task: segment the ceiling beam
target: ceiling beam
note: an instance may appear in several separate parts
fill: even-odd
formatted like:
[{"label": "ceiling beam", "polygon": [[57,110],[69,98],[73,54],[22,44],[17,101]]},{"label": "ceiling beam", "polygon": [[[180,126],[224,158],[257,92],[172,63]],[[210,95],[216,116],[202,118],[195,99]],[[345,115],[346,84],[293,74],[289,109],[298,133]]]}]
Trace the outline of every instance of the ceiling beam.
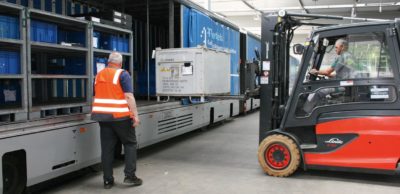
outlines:
[{"label": "ceiling beam", "polygon": [[[257,9],[256,11],[267,12],[272,12],[282,10],[288,10],[286,11],[294,10],[298,10],[300,11],[304,9],[311,10],[326,9],[346,9],[344,8],[350,9],[354,7],[357,8],[361,8],[382,7],[399,7],[400,9],[400,2],[389,2],[387,3],[366,3],[348,4],[328,5],[320,5],[304,6],[304,8],[300,6],[288,7],[273,7]],[[239,9],[229,11],[225,11],[214,9],[213,11],[224,13],[247,11],[249,10],[237,10]],[[242,1],[245,2],[245,0]]]},{"label": "ceiling beam", "polygon": [[305,13],[309,14],[307,13],[309,13],[307,9],[304,8],[304,6],[303,0],[299,0],[300,5],[302,8],[303,9],[304,9]]},{"label": "ceiling beam", "polygon": [[254,7],[254,6],[247,2],[247,0],[242,0],[243,3],[247,6],[255,11],[256,11],[262,14],[262,11]]}]

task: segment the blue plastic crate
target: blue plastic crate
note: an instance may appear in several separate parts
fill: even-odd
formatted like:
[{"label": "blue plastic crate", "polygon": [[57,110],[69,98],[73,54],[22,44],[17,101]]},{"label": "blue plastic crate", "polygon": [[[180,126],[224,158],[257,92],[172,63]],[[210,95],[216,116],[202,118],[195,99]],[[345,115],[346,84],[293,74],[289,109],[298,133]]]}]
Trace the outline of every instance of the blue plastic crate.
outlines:
[{"label": "blue plastic crate", "polygon": [[100,37],[100,45],[101,49],[110,50],[117,50],[118,44],[117,40],[118,41],[116,36],[107,34],[101,34]]},{"label": "blue plastic crate", "polygon": [[66,15],[72,15],[72,2],[71,1],[67,1],[66,6]]},{"label": "blue plastic crate", "polygon": [[100,41],[100,36],[101,38],[100,32],[98,32],[94,31],[93,34],[93,48],[101,48]]},{"label": "blue plastic crate", "polygon": [[33,8],[37,9],[41,9],[41,0],[33,0]]},{"label": "blue plastic crate", "polygon": [[19,28],[19,19],[16,17],[4,15],[0,15],[0,38],[6,38],[15,39],[19,39],[20,35]]},{"label": "blue plastic crate", "polygon": [[84,57],[75,57],[73,58],[69,58],[67,61],[66,69],[66,73],[72,75],[85,75],[86,73],[86,61]]},{"label": "blue plastic crate", "polygon": [[46,0],[44,1],[45,7],[44,5],[45,11],[52,12],[52,0]]},{"label": "blue plastic crate", "polygon": [[[0,107],[1,109],[1,105],[6,105],[21,104],[21,86],[19,81],[17,80],[6,80],[0,82]],[[6,98],[5,93],[6,90],[15,92],[15,99],[10,98]]]},{"label": "blue plastic crate", "polygon": [[19,52],[11,51],[0,50],[0,74],[20,74],[21,71],[20,56]]},{"label": "blue plastic crate", "polygon": [[89,9],[87,5],[82,5],[83,9],[83,14],[88,14],[89,13]]},{"label": "blue plastic crate", "polygon": [[90,9],[90,13],[97,13],[97,9],[93,7],[91,8]]},{"label": "blue plastic crate", "polygon": [[68,79],[67,83],[68,81],[68,97],[71,97],[69,98],[73,97],[73,81],[70,79]]},{"label": "blue plastic crate", "polygon": [[80,79],[77,79],[76,82],[76,97],[83,97],[82,92],[82,81],[84,80]]},{"label": "blue plastic crate", "polygon": [[118,42],[119,38],[117,36],[111,35],[109,41],[110,42],[108,50],[110,50],[117,51],[118,49]]},{"label": "blue plastic crate", "polygon": [[[56,81],[57,95],[54,97],[64,97],[64,80],[60,79],[57,79]],[[50,90],[48,91],[53,91],[51,90]]]},{"label": "blue plastic crate", "polygon": [[65,73],[64,69],[66,65],[66,61],[65,58],[57,58],[53,59],[50,59],[49,66],[49,67],[47,71],[48,74],[63,74]]},{"label": "blue plastic crate", "polygon": [[57,36],[58,32],[57,25],[52,23],[44,22],[36,20],[31,20],[31,40],[33,41],[51,43],[57,43]]},{"label": "blue plastic crate", "polygon": [[21,0],[20,3],[21,1],[21,5],[26,6],[30,5],[29,4],[29,0]]},{"label": "blue plastic crate", "polygon": [[8,53],[9,57],[9,74],[20,74],[21,70],[20,59],[20,53],[18,52],[9,51]]},{"label": "blue plastic crate", "polygon": [[112,35],[104,33],[96,32],[94,32],[93,37],[94,35],[96,42],[97,40],[97,44],[95,42],[93,45],[94,48],[100,48],[100,49],[116,51],[125,52],[129,52],[129,39],[125,38],[119,37],[116,35]]},{"label": "blue plastic crate", "polygon": [[107,34],[101,33],[100,32],[100,36],[99,40],[100,44],[99,45],[101,49],[110,50],[111,50],[111,36]]},{"label": "blue plastic crate", "polygon": [[[62,14],[62,0],[54,0],[55,8],[55,10],[53,10],[53,0],[45,0],[44,3],[44,10],[50,12],[54,12],[58,14]],[[37,9],[41,9],[41,2],[39,1],[34,2],[34,7]],[[36,7],[35,5],[36,3]]]},{"label": "blue plastic crate", "polygon": [[56,8],[55,12],[58,14],[62,14],[63,6],[62,0],[56,0],[55,3],[55,10]]},{"label": "blue plastic crate", "polygon": [[75,8],[74,9],[75,13],[73,14],[78,15],[82,14],[81,11],[81,4],[80,4],[76,2],[75,3]]},{"label": "blue plastic crate", "polygon": [[129,52],[129,43],[128,39],[124,38],[118,38],[118,49],[116,50],[123,52]]},{"label": "blue plastic crate", "polygon": [[8,56],[6,52],[4,51],[0,51],[0,74],[8,74],[9,69],[8,68]]}]

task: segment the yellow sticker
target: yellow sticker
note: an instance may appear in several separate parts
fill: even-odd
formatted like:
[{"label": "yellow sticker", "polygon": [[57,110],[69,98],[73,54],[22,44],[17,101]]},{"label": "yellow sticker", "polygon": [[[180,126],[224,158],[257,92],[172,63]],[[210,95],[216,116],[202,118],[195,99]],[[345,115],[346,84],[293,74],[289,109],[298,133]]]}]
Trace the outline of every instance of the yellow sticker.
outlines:
[{"label": "yellow sticker", "polygon": [[160,72],[171,72],[171,69],[169,68],[162,67],[164,68],[161,68]]}]

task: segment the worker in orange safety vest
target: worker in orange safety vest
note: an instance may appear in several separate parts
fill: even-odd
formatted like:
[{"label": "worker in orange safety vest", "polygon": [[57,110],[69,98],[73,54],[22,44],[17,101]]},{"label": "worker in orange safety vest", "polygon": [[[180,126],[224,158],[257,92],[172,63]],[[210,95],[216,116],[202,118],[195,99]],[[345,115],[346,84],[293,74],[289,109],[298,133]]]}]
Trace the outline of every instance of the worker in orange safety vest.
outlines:
[{"label": "worker in orange safety vest", "polygon": [[101,149],[102,153],[101,156],[103,168],[104,189],[110,189],[114,185],[113,168],[114,151],[118,140],[120,140],[124,147],[125,161],[125,167],[124,171],[125,175],[124,184],[132,186],[137,186],[142,184],[142,180],[136,176],[136,155],[137,143],[135,131],[135,127],[139,125],[140,121],[138,115],[135,99],[133,95],[133,84],[132,79],[128,72],[122,69],[122,55],[117,52],[112,52],[109,56],[108,65],[96,75],[94,87],[94,97],[92,109],[92,119],[99,122],[100,128]]}]

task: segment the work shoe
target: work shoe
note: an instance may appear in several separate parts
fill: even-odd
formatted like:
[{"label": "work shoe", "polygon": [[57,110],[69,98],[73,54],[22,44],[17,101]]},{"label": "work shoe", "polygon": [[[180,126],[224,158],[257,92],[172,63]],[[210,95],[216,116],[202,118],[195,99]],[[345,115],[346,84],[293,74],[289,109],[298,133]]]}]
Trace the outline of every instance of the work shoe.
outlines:
[{"label": "work shoe", "polygon": [[123,183],[130,186],[138,186],[142,185],[143,181],[139,178],[135,176],[131,177],[126,176],[123,182]]},{"label": "work shoe", "polygon": [[114,185],[114,181],[104,181],[104,189],[111,189]]}]

